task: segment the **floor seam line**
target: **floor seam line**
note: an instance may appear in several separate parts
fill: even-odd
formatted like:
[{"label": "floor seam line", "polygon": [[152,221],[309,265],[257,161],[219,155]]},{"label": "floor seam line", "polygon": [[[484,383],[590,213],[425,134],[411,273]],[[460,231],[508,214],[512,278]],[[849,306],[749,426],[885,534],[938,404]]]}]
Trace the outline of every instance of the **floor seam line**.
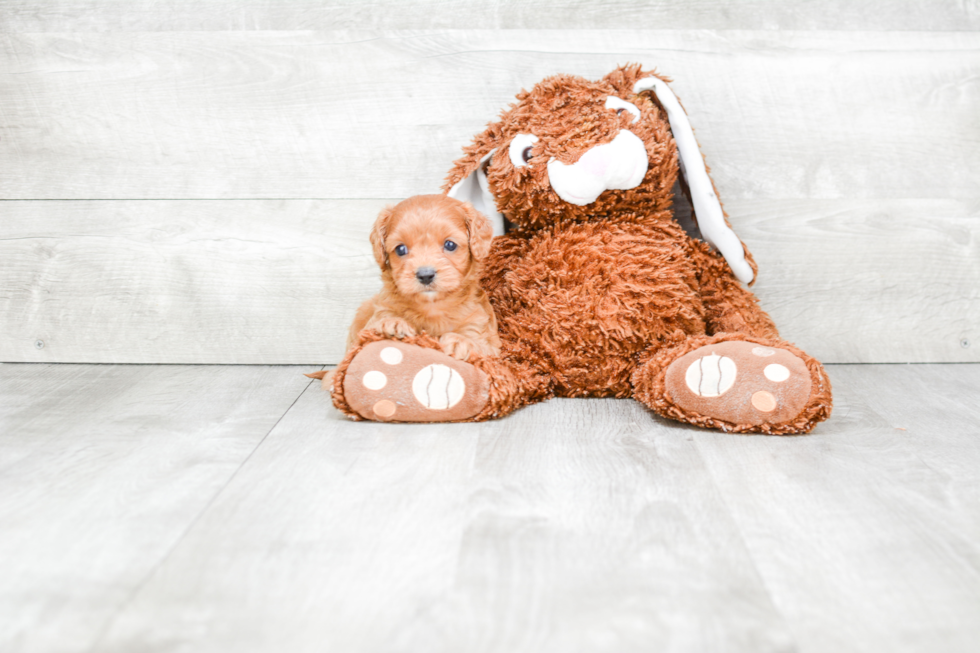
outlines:
[{"label": "floor seam line", "polygon": [[171,556],[188,534],[200,520],[210,509],[256,452],[311,386],[314,380],[310,380],[291,403],[238,466],[181,533],[167,550],[145,575],[142,580],[135,585],[126,598],[107,620],[105,624],[94,639],[89,652],[94,653],[119,617],[145,587],[155,574]]},{"label": "floor seam line", "polygon": [[[696,433],[692,438],[694,444],[709,479],[725,508],[742,544],[748,558],[751,563],[759,582],[776,614],[778,614],[783,625],[792,638],[793,642],[793,651],[801,651],[799,636],[780,607],[760,568],[743,530],[742,526],[736,518],[728,499],[718,483],[716,477],[703,453]],[[747,437],[742,434],[735,437]]]}]

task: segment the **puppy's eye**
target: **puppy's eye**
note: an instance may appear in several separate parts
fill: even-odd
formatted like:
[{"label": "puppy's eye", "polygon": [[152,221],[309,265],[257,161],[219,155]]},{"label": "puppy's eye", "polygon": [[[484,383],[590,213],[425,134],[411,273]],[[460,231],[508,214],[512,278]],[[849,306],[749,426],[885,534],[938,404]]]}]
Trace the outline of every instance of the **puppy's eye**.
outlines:
[{"label": "puppy's eye", "polygon": [[395,253],[399,256],[404,256],[408,253],[408,249],[407,248],[404,244],[400,244],[394,249]]},{"label": "puppy's eye", "polygon": [[532,134],[518,134],[512,140],[509,147],[509,157],[514,167],[518,168],[527,166],[532,156],[532,146],[540,140]]},{"label": "puppy's eye", "polygon": [[449,252],[454,252],[457,248],[457,244],[450,240],[446,240],[444,244],[444,249]]}]

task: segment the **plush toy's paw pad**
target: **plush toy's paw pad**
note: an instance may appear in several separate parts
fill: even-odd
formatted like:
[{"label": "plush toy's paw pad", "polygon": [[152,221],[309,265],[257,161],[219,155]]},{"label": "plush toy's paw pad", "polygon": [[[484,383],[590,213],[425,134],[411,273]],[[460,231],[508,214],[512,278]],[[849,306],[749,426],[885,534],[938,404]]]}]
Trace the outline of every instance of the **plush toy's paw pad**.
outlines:
[{"label": "plush toy's paw pad", "polygon": [[392,341],[375,341],[365,346],[354,358],[347,369],[343,385],[345,399],[352,409],[364,418],[379,421],[418,422],[439,422],[465,420],[478,414],[488,402],[488,382],[484,373],[468,363],[454,359],[440,351]]},{"label": "plush toy's paw pad", "polygon": [[811,391],[811,378],[804,361],[784,349],[763,346],[738,340],[704,346],[677,359],[667,368],[666,385],[672,401],[684,410],[739,425],[778,424],[792,420],[805,408]]}]

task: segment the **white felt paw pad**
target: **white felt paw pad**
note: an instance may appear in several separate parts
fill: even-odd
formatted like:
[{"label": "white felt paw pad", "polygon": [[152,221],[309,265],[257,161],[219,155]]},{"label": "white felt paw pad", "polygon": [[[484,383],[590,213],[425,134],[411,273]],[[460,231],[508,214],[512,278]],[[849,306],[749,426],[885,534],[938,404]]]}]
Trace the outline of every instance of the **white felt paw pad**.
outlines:
[{"label": "white felt paw pad", "polygon": [[737,366],[731,358],[710,354],[695,361],[688,367],[685,378],[688,388],[696,395],[706,397],[717,397],[722,395],[734,385],[737,375]]},{"label": "white felt paw pad", "polygon": [[769,364],[764,370],[764,374],[767,379],[773,382],[780,383],[787,380],[790,376],[790,372],[788,368],[779,364]]},{"label": "white felt paw pad", "polygon": [[380,357],[382,361],[389,365],[398,365],[403,360],[403,355],[401,351],[395,347],[385,347],[380,353]]},{"label": "white felt paw pad", "polygon": [[379,371],[370,371],[363,375],[362,383],[368,390],[381,390],[387,383],[387,378],[385,374]]},{"label": "white felt paw pad", "polygon": [[434,410],[443,410],[453,407],[462,399],[466,389],[466,385],[460,374],[448,366],[440,364],[431,364],[419,371],[413,379],[412,390],[415,397],[426,408]]}]

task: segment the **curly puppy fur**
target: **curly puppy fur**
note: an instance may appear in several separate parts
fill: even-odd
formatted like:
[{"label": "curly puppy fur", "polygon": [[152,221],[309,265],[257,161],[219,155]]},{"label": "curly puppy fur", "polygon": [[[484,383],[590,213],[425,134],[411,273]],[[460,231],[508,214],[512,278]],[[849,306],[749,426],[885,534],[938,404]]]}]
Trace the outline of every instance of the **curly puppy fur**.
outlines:
[{"label": "curly puppy fur", "polygon": [[489,251],[493,231],[488,219],[466,203],[440,195],[421,195],[412,197],[381,211],[373,227],[370,238],[375,258],[381,270],[382,290],[359,308],[349,331],[348,349],[358,342],[363,331],[372,331],[399,338],[423,333],[436,338],[444,352],[460,360],[466,360],[471,354],[492,355],[500,353],[500,342],[494,312],[480,283],[482,263]]}]

